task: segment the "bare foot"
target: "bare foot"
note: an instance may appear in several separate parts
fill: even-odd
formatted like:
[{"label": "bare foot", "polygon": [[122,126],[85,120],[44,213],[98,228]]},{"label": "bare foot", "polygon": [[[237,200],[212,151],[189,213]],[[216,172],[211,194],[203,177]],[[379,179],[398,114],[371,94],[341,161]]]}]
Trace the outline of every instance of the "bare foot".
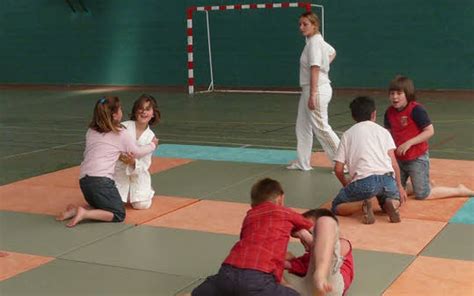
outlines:
[{"label": "bare foot", "polygon": [[460,184],[457,186],[460,191],[461,194],[462,192],[462,196],[470,196],[468,197],[474,196],[474,191],[470,189],[464,185],[462,184]]},{"label": "bare foot", "polygon": [[70,228],[76,226],[78,223],[84,219],[84,216],[87,210],[81,206],[80,206],[78,207],[77,208],[76,213],[72,220],[67,224],[65,225]]},{"label": "bare foot", "polygon": [[325,277],[322,277],[320,278],[316,276],[313,279],[314,282],[314,286],[316,290],[314,295],[325,295],[330,292],[331,292],[333,288],[331,284],[329,283]]},{"label": "bare foot", "polygon": [[75,216],[77,211],[76,207],[74,205],[70,204],[66,207],[66,210],[56,217],[56,220],[59,221],[63,221],[71,218]]}]

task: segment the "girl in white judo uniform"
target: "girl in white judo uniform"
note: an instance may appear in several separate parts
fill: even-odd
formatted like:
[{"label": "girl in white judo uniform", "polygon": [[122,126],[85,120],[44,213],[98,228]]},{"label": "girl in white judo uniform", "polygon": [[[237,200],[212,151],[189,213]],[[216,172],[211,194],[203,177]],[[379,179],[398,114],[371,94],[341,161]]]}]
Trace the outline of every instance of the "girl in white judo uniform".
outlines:
[{"label": "girl in white judo uniform", "polygon": [[297,147],[297,160],[287,167],[289,169],[296,169],[307,171],[312,169],[310,162],[313,142],[313,138],[315,135],[324,150],[332,161],[334,157],[340,141],[338,137],[332,129],[328,122],[328,106],[332,96],[332,89],[328,75],[331,63],[336,55],[335,49],[325,41],[319,31],[320,22],[317,16],[311,12],[305,12],[299,19],[301,33],[306,37],[306,44],[300,58],[300,84],[302,91],[299,103],[296,125]]},{"label": "girl in white judo uniform", "polygon": [[[133,154],[122,154],[119,159],[116,165],[114,178],[119,192],[124,203],[130,202],[134,209],[147,209],[151,207],[153,197],[155,193],[151,185],[151,177],[149,171],[152,161],[152,152],[140,158],[135,158]],[[150,143],[155,136],[150,126],[160,121],[160,113],[157,107],[156,100],[150,95],[143,94],[134,103],[130,119],[132,119],[121,123],[137,142],[138,146],[146,145]]]}]

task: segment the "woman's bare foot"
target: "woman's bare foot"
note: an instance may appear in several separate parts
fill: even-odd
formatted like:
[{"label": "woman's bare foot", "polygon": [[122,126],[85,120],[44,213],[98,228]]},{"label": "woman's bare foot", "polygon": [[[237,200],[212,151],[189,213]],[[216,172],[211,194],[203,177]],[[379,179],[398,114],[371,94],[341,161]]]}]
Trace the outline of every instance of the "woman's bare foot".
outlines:
[{"label": "woman's bare foot", "polygon": [[59,221],[63,221],[71,218],[75,216],[77,211],[76,207],[74,205],[70,204],[66,207],[66,210],[56,217],[56,220]]},{"label": "woman's bare foot", "polygon": [[70,228],[76,226],[78,223],[84,219],[84,216],[87,210],[81,206],[80,206],[78,207],[77,208],[76,213],[72,220],[67,224],[65,225]]}]

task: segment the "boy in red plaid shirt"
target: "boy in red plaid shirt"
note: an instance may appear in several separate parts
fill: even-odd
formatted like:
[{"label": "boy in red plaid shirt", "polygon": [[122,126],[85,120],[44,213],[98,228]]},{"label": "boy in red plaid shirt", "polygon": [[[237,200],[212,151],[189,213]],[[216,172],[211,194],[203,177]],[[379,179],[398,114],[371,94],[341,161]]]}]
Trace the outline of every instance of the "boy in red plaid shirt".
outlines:
[{"label": "boy in red plaid shirt", "polygon": [[284,268],[285,257],[290,235],[303,239],[311,239],[311,234],[307,231],[312,228],[312,223],[299,214],[290,209],[283,206],[284,198],[284,192],[279,182],[271,179],[266,178],[253,185],[251,192],[251,208],[244,219],[239,240],[234,246],[220,268],[218,274],[209,277],[192,292],[192,296],[233,295],[258,295],[262,296],[299,295],[295,290],[280,284]]}]

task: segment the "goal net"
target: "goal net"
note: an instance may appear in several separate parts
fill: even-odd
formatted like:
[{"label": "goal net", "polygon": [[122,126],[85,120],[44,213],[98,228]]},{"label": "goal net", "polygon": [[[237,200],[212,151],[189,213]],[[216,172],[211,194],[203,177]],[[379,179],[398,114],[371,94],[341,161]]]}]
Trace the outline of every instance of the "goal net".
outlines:
[{"label": "goal net", "polygon": [[321,20],[321,32],[324,36],[324,6],[305,2],[282,2],[280,3],[236,4],[213,6],[195,6],[187,8],[187,54],[188,94],[203,92],[255,92],[292,93],[297,92],[288,90],[297,86],[299,58],[302,48],[303,39],[299,33],[297,22],[301,12],[314,10]]}]

